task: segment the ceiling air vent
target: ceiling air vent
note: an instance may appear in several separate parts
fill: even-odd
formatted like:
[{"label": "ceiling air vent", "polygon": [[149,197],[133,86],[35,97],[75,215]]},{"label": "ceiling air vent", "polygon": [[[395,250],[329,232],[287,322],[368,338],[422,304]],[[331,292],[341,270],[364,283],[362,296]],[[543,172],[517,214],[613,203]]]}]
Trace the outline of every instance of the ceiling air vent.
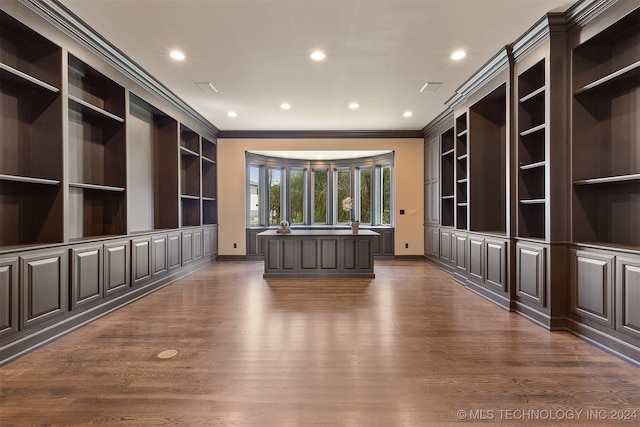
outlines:
[{"label": "ceiling air vent", "polygon": [[426,82],[420,90],[419,92],[421,93],[430,92],[434,92],[438,90],[443,83],[444,82]]},{"label": "ceiling air vent", "polygon": [[195,84],[201,91],[206,92],[211,92],[218,93],[218,91],[211,82],[194,82]]}]

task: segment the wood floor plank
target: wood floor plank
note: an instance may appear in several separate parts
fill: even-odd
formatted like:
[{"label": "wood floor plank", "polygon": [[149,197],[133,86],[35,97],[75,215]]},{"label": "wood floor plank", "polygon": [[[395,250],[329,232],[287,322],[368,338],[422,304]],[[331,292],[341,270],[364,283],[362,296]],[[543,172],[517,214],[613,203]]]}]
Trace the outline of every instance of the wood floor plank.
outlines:
[{"label": "wood floor plank", "polygon": [[[518,314],[507,312],[451,280],[450,275],[420,261],[377,261],[375,279],[262,279],[262,262],[223,261],[212,265],[69,334],[0,368],[0,426],[50,425],[57,426],[114,424],[133,426],[440,426],[480,423],[506,425],[640,425],[640,369],[564,332],[548,332]],[[167,349],[178,351],[175,357],[163,360],[156,355]],[[611,419],[616,415],[627,415],[627,420]]]}]

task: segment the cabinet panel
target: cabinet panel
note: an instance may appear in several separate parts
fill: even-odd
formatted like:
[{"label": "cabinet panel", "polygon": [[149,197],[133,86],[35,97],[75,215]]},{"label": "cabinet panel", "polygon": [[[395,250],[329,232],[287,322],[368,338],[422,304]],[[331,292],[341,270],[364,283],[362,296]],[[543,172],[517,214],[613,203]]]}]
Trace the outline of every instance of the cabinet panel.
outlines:
[{"label": "cabinet panel", "polygon": [[613,327],[613,316],[614,256],[578,250],[571,250],[571,311],[575,314],[580,315]]},{"label": "cabinet panel", "polygon": [[367,270],[365,271],[373,270],[373,264],[372,266],[373,258],[372,252],[373,250],[372,245],[372,241],[369,239],[357,239],[357,269],[360,270]]},{"label": "cabinet panel", "polygon": [[171,270],[180,266],[181,264],[181,233],[176,233],[174,234],[169,234],[167,242],[168,250],[168,269]]},{"label": "cabinet panel", "polygon": [[471,236],[469,238],[469,277],[476,280],[477,282],[482,283],[484,282],[484,239]]},{"label": "cabinet panel", "polygon": [[451,249],[451,238],[450,234],[451,234],[449,230],[441,229],[440,232],[440,258],[447,261],[450,259]]},{"label": "cabinet panel", "polygon": [[132,240],[132,285],[139,285],[149,280],[151,276],[151,249],[150,238],[146,238],[142,239],[138,239]]},{"label": "cabinet panel", "polygon": [[450,260],[451,264],[456,265],[457,263],[457,236],[456,234],[453,230],[450,234]]},{"label": "cabinet panel", "polygon": [[344,239],[342,245],[343,267],[346,270],[354,270],[356,267],[357,256],[356,253],[357,252],[355,239]]},{"label": "cabinet panel", "polygon": [[193,234],[190,230],[189,232],[182,232],[182,264],[183,266],[193,262]]},{"label": "cabinet panel", "polygon": [[268,246],[265,251],[269,254],[265,258],[265,271],[278,272],[296,270],[296,241],[293,239],[289,240],[271,239],[267,239],[264,243]]},{"label": "cabinet panel", "polygon": [[194,230],[193,235],[193,250],[194,260],[197,260],[202,258],[203,250],[203,234],[202,230],[198,229],[199,230]]},{"label": "cabinet panel", "polygon": [[0,260],[0,338],[18,331],[18,306],[19,302],[18,293],[18,258],[6,258]]},{"label": "cabinet panel", "polygon": [[438,229],[431,229],[429,230],[430,236],[430,251],[431,255],[435,257],[439,257],[440,243],[440,234]]},{"label": "cabinet panel", "polygon": [[320,257],[320,265],[321,269],[326,270],[335,270],[339,269],[339,239],[324,239],[320,241],[321,248]]},{"label": "cabinet panel", "polygon": [[152,237],[152,277],[159,276],[165,274],[168,270],[167,242],[167,235],[157,235]]},{"label": "cabinet panel", "polygon": [[619,331],[624,332],[640,340],[640,258],[635,258],[617,257],[616,288],[616,299],[617,303],[616,322],[616,327]]},{"label": "cabinet panel", "polygon": [[213,243],[212,234],[212,230],[208,229],[204,229],[203,232],[203,254],[206,258],[207,257],[212,255],[212,241]]},{"label": "cabinet panel", "polygon": [[318,269],[318,250],[317,246],[319,241],[315,239],[300,239],[300,244],[301,246],[300,251],[301,255],[300,264],[301,270],[310,269]]},{"label": "cabinet panel", "polygon": [[457,271],[466,275],[467,269],[467,236],[465,235],[456,234],[455,247],[455,262]]},{"label": "cabinet panel", "polygon": [[129,284],[129,245],[128,241],[119,241],[117,242],[110,242],[104,245],[104,268],[105,274],[104,283],[106,295],[126,289]]},{"label": "cabinet panel", "polygon": [[71,299],[72,309],[78,306],[103,297],[103,247],[100,243],[96,245],[84,246],[71,249],[71,285],[72,297]]},{"label": "cabinet panel", "polygon": [[539,305],[544,306],[546,281],[545,277],[546,271],[546,247],[518,243],[516,250],[516,295],[524,299],[534,302]]},{"label": "cabinet panel", "polygon": [[507,291],[507,243],[505,242],[487,240],[485,244],[486,260],[486,284],[499,288],[503,291]]},{"label": "cabinet panel", "polygon": [[218,230],[219,229],[216,228],[212,229],[211,240],[212,255],[214,256],[218,256]]},{"label": "cabinet panel", "polygon": [[68,311],[68,281],[67,256],[64,250],[47,252],[20,256],[20,282],[22,302],[21,321],[21,328],[23,328],[49,320]]},{"label": "cabinet panel", "polygon": [[258,237],[258,234],[266,230],[266,228],[261,228],[257,229],[246,229],[246,237],[247,255],[263,255],[264,251],[262,245],[262,243]]}]

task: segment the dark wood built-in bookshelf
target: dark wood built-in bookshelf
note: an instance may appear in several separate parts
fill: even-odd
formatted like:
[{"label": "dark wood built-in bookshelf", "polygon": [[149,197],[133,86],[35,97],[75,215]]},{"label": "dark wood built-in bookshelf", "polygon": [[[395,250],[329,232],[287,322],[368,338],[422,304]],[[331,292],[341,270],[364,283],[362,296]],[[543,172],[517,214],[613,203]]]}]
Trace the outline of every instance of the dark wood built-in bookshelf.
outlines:
[{"label": "dark wood built-in bookshelf", "polygon": [[456,169],[455,173],[456,189],[455,194],[456,216],[456,228],[466,230],[468,226],[468,159],[469,155],[468,148],[468,131],[467,114],[465,113],[455,119],[455,159]]},{"label": "dark wood built-in bookshelf", "polygon": [[519,237],[544,239],[546,235],[546,209],[547,205],[546,176],[547,159],[546,152],[546,100],[545,59],[543,59],[517,76],[517,129],[518,141],[517,145],[518,165],[518,214],[517,233]]},{"label": "dark wood built-in bookshelf", "polygon": [[62,148],[63,140],[61,119],[62,115],[62,49],[19,22],[4,12],[0,10],[0,102],[2,106],[0,129],[0,143],[3,147],[0,162],[0,247],[62,242],[63,238],[63,195],[62,187],[63,171]]},{"label": "dark wood built-in bookshelf", "polygon": [[455,137],[454,128],[451,128],[441,134],[441,203],[441,224],[444,226],[454,226],[455,211],[454,207],[455,201],[455,168],[456,164],[455,157]]},{"label": "dark wood built-in bookshelf", "polygon": [[573,235],[575,241],[626,246],[640,248],[640,149],[640,58],[640,8],[636,10],[572,50],[573,125],[572,151],[573,191]]}]

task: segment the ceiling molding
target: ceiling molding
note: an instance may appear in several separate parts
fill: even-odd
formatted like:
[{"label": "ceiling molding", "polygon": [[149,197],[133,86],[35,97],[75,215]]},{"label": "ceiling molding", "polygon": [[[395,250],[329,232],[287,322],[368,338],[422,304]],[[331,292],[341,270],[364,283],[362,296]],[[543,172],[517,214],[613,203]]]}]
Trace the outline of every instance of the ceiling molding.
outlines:
[{"label": "ceiling molding", "polygon": [[440,129],[445,129],[454,126],[453,111],[449,109],[444,111],[423,128],[421,131],[424,137]]},{"label": "ceiling molding", "polygon": [[496,54],[475,73],[457,89],[455,95],[446,102],[447,107],[453,109],[460,105],[469,97],[495,76],[507,68],[508,68],[511,62],[511,46],[507,45]]},{"label": "ceiling molding", "polygon": [[577,3],[570,7],[565,14],[568,27],[575,25],[583,26],[585,25],[600,14],[609,7],[618,2],[618,0],[585,0]]},{"label": "ceiling molding", "polygon": [[223,131],[218,132],[218,138],[239,139],[363,139],[370,138],[374,139],[385,138],[393,139],[406,138],[423,138],[423,134],[421,130],[334,130],[302,131],[294,130],[290,131],[286,130],[271,130],[255,131],[235,130]]},{"label": "ceiling molding", "polygon": [[511,45],[513,53],[514,61],[518,61],[523,57],[533,50],[546,40],[547,40],[551,33],[564,33],[566,29],[565,13],[561,12],[549,13],[543,17],[520,37],[515,41]]},{"label": "ceiling molding", "polygon": [[162,100],[177,108],[206,129],[216,135],[221,131],[170,90],[103,37],[97,33],[83,21],[61,4],[54,0],[17,0],[22,4],[89,49],[126,76]]}]

